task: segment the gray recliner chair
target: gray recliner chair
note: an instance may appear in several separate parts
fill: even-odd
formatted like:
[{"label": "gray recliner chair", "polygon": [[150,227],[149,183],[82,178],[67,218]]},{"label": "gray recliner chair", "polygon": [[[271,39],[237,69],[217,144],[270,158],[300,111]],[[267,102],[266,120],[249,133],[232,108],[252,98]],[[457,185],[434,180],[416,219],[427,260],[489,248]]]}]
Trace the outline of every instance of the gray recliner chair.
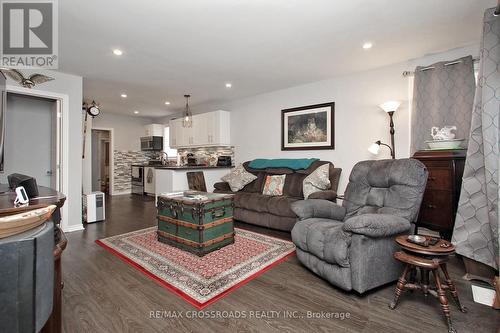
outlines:
[{"label": "gray recliner chair", "polygon": [[397,280],[403,267],[393,257],[393,253],[399,249],[394,240],[396,235],[409,232],[417,217],[427,180],[428,171],[420,161],[413,159],[362,161],[355,165],[351,173],[342,206],[326,200],[314,199],[297,201],[292,204],[292,210],[300,217],[292,231],[292,239],[297,247],[297,256],[300,262],[312,271],[332,284],[345,290],[354,290],[361,293],[381,285]]}]

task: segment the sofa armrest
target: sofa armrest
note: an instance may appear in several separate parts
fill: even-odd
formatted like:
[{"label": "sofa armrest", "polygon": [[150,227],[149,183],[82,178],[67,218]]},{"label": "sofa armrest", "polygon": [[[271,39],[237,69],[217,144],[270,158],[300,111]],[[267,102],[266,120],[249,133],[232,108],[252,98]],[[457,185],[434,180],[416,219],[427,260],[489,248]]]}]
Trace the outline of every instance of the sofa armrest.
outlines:
[{"label": "sofa armrest", "polygon": [[357,215],[346,220],[343,226],[344,231],[376,238],[397,235],[409,231],[411,227],[411,223],[404,218],[398,216],[386,214],[360,214],[362,215]]},{"label": "sofa armrest", "polygon": [[215,190],[221,191],[224,192],[232,192],[230,187],[228,183],[226,182],[216,182],[214,185]]},{"label": "sofa armrest", "polygon": [[309,199],[307,200],[300,200],[292,203],[291,206],[292,211],[298,216],[300,220],[314,217],[331,219],[341,221],[344,219],[346,212],[345,208],[327,200],[317,199]]},{"label": "sofa armrest", "polygon": [[337,197],[337,192],[333,190],[324,190],[322,191],[315,192],[309,195],[308,199],[321,199],[335,202]]}]

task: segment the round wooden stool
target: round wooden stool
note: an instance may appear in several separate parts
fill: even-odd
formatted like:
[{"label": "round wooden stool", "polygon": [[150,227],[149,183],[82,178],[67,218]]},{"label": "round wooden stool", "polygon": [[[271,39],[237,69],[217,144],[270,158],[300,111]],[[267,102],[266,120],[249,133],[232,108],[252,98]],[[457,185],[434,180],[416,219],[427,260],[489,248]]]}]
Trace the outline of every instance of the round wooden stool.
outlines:
[{"label": "round wooden stool", "polygon": [[[455,252],[455,246],[448,241],[441,239],[434,245],[423,246],[412,243],[407,240],[408,235],[401,235],[396,238],[396,242],[402,247],[403,251],[396,252],[394,255],[395,258],[406,265],[396,287],[394,299],[389,306],[392,310],[396,307],[399,299],[404,290],[421,290],[426,297],[429,294],[439,299],[448,327],[448,332],[452,333],[456,332],[452,325],[446,290],[449,290],[452,296],[456,302],[461,312],[465,313],[467,309],[461,305],[456,288],[448,273],[446,264],[450,255]],[[420,271],[420,281],[408,281],[408,277],[411,272],[417,270],[417,267]],[[430,271],[432,272],[436,286],[431,286],[429,280]],[[440,276],[439,268],[444,275],[444,283]],[[431,241],[431,237],[426,236],[427,241]]]}]

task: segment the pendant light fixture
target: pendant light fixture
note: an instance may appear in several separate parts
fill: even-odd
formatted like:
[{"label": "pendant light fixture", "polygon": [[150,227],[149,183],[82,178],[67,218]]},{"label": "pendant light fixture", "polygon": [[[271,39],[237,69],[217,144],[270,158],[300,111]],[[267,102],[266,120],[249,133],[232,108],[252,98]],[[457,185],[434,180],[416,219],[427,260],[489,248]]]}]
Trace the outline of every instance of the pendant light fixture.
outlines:
[{"label": "pendant light fixture", "polygon": [[189,100],[190,96],[191,95],[187,94],[183,96],[186,98],[186,102],[185,111],[183,117],[183,127],[188,127],[188,128],[192,127],[192,115],[191,111],[189,107]]}]

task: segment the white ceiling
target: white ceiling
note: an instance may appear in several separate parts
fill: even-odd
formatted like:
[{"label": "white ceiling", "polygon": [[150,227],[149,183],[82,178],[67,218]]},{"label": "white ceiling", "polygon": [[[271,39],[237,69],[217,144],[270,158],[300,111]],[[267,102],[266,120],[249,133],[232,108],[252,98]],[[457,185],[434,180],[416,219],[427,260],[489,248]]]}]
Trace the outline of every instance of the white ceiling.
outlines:
[{"label": "white ceiling", "polygon": [[[195,110],[202,110],[203,106],[221,104],[227,101],[322,79],[350,72],[370,69],[477,42],[480,37],[481,22],[484,9],[495,5],[497,0],[376,0],[161,0],[60,0],[60,70],[84,76],[84,98],[101,102],[103,111],[133,115],[133,110],[140,110],[139,116],[158,117],[182,110],[184,103],[183,93],[192,93],[191,104]],[[365,51],[361,47],[366,40],[374,43],[372,50]],[[121,48],[124,53],[120,58],[112,54],[113,48]],[[233,83],[233,89],[225,89],[225,82]],[[128,95],[127,100],[120,97],[122,91]],[[171,106],[164,106],[165,100],[171,101]]]}]

